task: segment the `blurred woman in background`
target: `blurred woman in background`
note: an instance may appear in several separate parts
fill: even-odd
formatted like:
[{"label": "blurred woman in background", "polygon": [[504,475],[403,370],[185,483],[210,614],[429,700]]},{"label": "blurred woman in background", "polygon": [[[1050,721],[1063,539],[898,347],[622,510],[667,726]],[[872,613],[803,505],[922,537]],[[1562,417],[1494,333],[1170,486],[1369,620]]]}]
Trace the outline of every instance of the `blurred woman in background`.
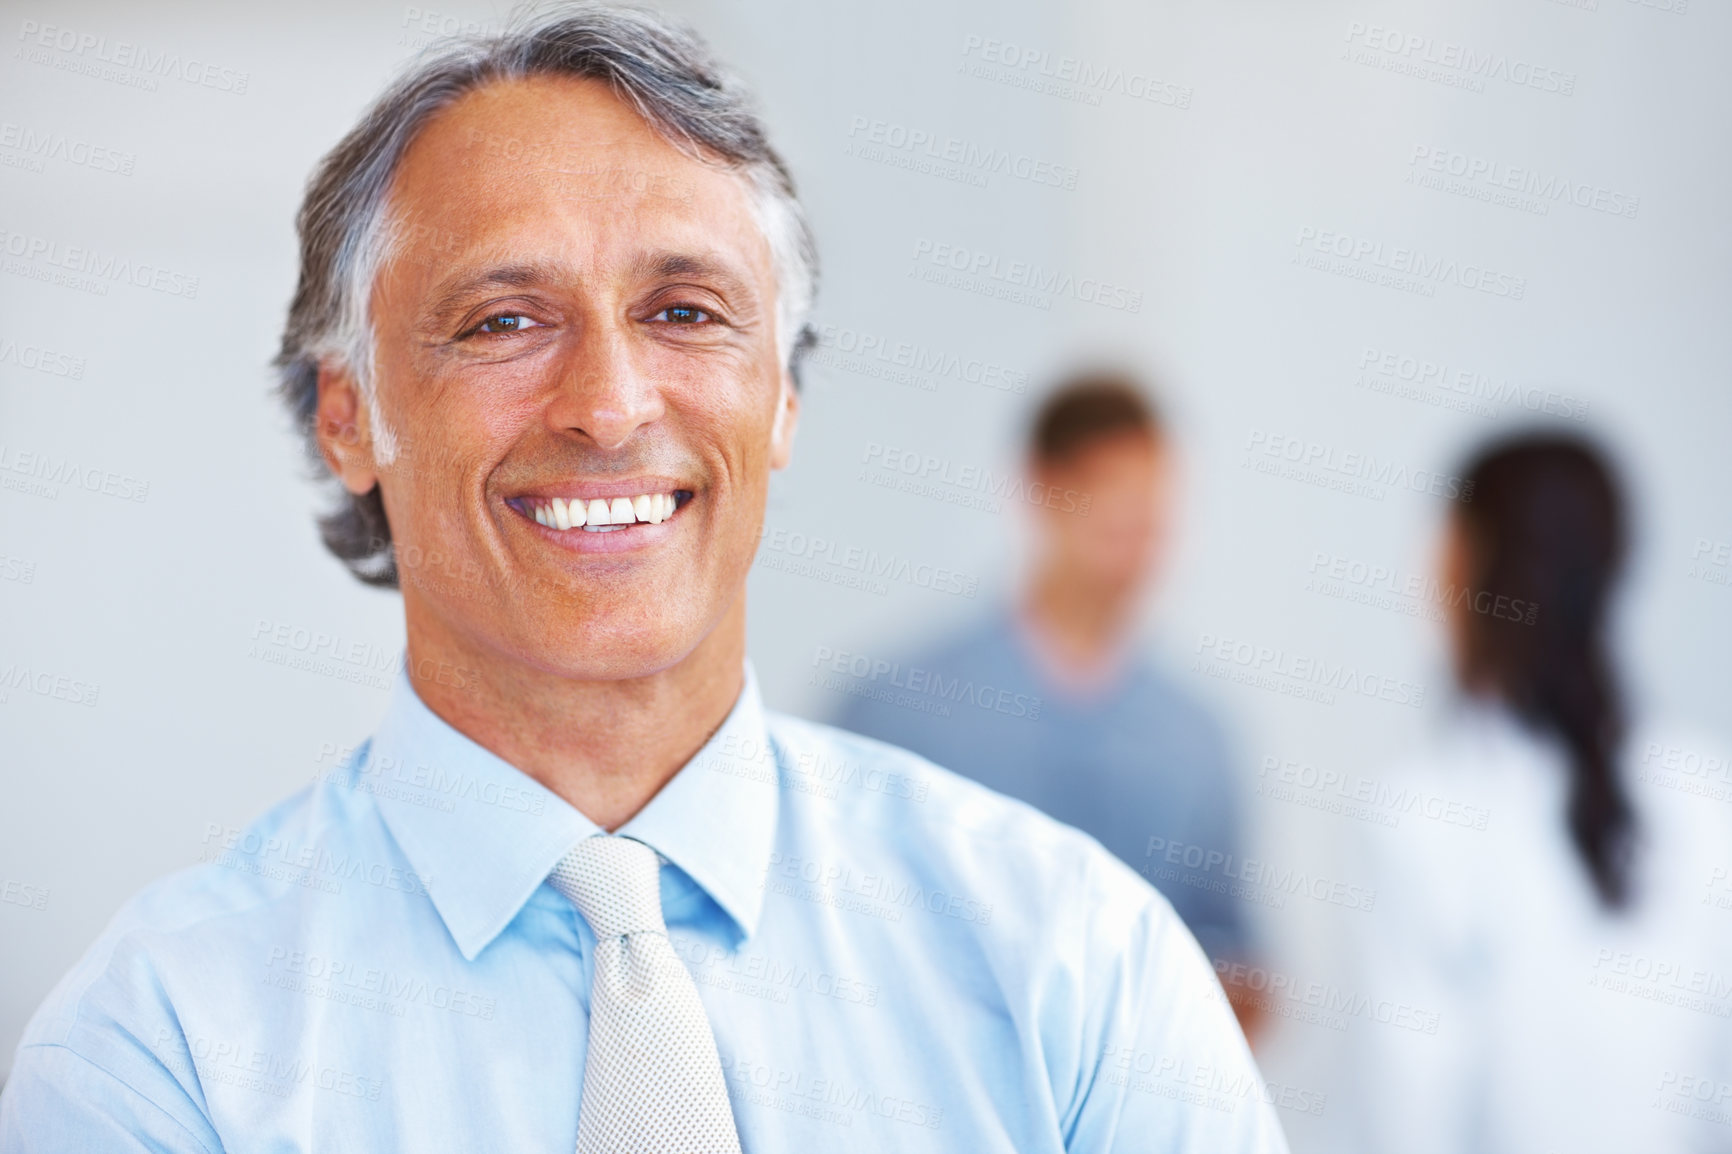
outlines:
[{"label": "blurred woman in background", "polygon": [[1352,1111],[1364,1151],[1454,1152],[1732,1149],[1732,1080],[1726,1055],[1732,1028],[1732,911],[1718,904],[1732,858],[1727,801],[1695,791],[1684,765],[1715,764],[1701,741],[1631,732],[1630,710],[1608,642],[1608,619],[1629,536],[1626,507],[1613,473],[1594,446],[1573,437],[1529,434],[1491,446],[1463,470],[1472,498],[1454,506],[1446,528],[1440,577],[1459,697],[1435,746],[1385,777],[1391,787],[1421,799],[1396,828],[1372,827],[1363,840],[1365,879],[1378,890],[1377,905],[1353,951],[1358,994],[1408,1009],[1381,1021],[1356,1021],[1346,1041],[1353,1058]]}]

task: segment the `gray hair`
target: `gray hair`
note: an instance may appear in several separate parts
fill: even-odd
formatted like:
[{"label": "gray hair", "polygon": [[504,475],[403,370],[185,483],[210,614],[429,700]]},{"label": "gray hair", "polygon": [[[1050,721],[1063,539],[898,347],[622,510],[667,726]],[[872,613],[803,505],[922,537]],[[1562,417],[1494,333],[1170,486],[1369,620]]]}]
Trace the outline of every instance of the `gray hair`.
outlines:
[{"label": "gray hair", "polygon": [[[339,364],[353,376],[368,408],[379,461],[389,465],[399,449],[378,408],[369,302],[374,279],[391,258],[404,233],[389,220],[388,188],[411,143],[434,115],[470,92],[496,82],[550,75],[603,80],[670,144],[694,159],[733,170],[746,180],[756,216],[771,250],[777,286],[776,341],[780,359],[798,384],[800,363],[816,338],[807,321],[817,286],[817,249],[785,165],[771,146],[743,85],[720,66],[694,32],[656,13],[634,8],[585,4],[522,13],[499,35],[458,37],[436,43],[413,61],[315,170],[297,217],[302,268],[276,361],[279,393],[304,434],[307,453],[325,473],[316,429],[317,379],[321,363]],[[361,497],[345,493],[339,507],[319,519],[325,546],[366,584],[397,587],[398,567],[378,486]]]}]

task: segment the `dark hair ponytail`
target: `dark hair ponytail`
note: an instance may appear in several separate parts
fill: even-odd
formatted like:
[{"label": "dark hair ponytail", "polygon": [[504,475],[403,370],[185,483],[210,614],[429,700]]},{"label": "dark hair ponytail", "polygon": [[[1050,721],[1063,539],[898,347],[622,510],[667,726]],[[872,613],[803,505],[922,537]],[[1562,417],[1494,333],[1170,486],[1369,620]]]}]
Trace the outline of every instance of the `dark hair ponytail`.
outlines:
[{"label": "dark hair ponytail", "polygon": [[[1463,471],[1471,498],[1456,511],[1468,600],[1477,610],[1460,614],[1462,678],[1470,687],[1493,691],[1527,724],[1562,741],[1573,773],[1566,818],[1571,837],[1601,901],[1614,910],[1629,903],[1636,819],[1616,766],[1626,727],[1624,704],[1607,650],[1606,627],[1610,598],[1626,549],[1624,505],[1610,467],[1591,444],[1565,435],[1525,435],[1489,447]],[[1497,606],[1499,594],[1523,608],[1503,613],[1477,611],[1481,600]]]}]

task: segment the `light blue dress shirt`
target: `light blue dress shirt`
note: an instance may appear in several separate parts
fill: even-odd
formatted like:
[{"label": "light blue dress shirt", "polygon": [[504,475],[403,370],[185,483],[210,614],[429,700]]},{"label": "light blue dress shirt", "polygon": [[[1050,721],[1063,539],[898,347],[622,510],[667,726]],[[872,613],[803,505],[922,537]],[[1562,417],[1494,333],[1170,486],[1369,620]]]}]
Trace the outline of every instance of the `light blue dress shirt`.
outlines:
[{"label": "light blue dress shirt", "polygon": [[[744,1152],[1113,1151],[1284,1152],[1273,1106],[1283,1091],[1261,1081],[1204,957],[1164,899],[1086,836],[901,750],[764,710],[749,666],[742,696],[714,737],[621,832],[659,851],[665,918],[714,1028]],[[346,765],[281,803],[246,830],[212,830],[213,860],[157,882],[128,903],[30,1021],[0,1102],[0,1151],[571,1151],[576,1144],[594,940],[586,921],[544,879],[565,851],[598,828],[570,805],[436,717],[400,676],[381,729]]]}]

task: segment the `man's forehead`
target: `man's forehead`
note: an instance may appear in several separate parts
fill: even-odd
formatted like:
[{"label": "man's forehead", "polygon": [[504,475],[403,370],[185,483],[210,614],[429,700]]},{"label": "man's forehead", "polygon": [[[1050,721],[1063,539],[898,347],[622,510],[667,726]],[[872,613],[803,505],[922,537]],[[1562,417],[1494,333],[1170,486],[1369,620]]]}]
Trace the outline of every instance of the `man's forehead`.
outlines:
[{"label": "man's forehead", "polygon": [[398,179],[401,184],[439,184],[439,177],[506,180],[538,173],[569,173],[574,182],[585,174],[635,169],[644,180],[684,175],[688,181],[709,168],[676,149],[604,83],[587,78],[540,76],[492,82],[465,94],[433,116],[418,134],[402,163]]},{"label": "man's forehead", "polygon": [[600,81],[557,76],[497,82],[467,94],[433,118],[411,146],[392,185],[391,205],[399,233],[398,256],[438,263],[473,254],[474,247],[558,221],[571,239],[640,233],[651,223],[668,233],[706,233],[714,240],[742,239],[753,249],[758,239],[744,184],[731,170],[680,153]]}]

